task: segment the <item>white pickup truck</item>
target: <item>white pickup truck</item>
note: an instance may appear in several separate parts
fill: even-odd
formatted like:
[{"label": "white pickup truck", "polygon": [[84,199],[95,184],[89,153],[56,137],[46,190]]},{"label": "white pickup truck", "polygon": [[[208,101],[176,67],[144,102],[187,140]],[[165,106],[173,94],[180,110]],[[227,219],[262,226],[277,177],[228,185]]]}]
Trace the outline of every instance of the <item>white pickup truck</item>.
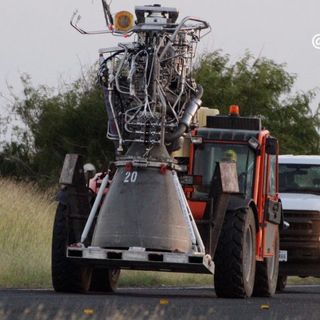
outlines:
[{"label": "white pickup truck", "polygon": [[284,220],[289,223],[289,227],[281,231],[280,238],[280,271],[278,281],[278,290],[283,290],[286,284],[286,279],[288,275],[292,275],[304,277],[311,276],[320,276],[320,155],[314,156],[303,156],[283,155],[279,157],[279,179],[280,183],[279,188],[283,208]]}]

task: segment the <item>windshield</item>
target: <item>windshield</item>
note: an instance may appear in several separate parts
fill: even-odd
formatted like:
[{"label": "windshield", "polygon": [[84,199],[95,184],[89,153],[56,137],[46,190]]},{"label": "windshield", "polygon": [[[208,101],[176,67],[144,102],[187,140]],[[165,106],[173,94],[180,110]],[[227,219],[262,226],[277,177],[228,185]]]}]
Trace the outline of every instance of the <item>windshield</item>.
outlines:
[{"label": "windshield", "polygon": [[280,174],[280,178],[279,182],[280,192],[305,193],[315,193],[320,194],[320,165],[294,164],[280,164],[279,169]]},{"label": "windshield", "polygon": [[254,171],[254,167],[255,156],[253,151],[249,148],[247,144],[231,144],[209,143],[205,143],[205,144],[197,146],[195,152],[194,167],[193,169],[194,175],[198,175],[202,176],[202,186],[195,186],[195,191],[192,198],[204,198],[208,196],[210,185],[217,163],[223,160],[228,160],[235,161],[237,165],[237,171],[239,183],[239,188],[241,193],[244,193],[251,197],[252,195],[252,191]]}]

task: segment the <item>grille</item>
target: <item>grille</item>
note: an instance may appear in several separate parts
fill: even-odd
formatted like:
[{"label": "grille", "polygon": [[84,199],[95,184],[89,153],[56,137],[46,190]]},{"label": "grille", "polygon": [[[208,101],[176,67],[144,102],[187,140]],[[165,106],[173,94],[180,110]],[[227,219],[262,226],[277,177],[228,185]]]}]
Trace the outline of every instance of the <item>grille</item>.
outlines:
[{"label": "grille", "polygon": [[320,231],[320,211],[308,211],[288,210],[284,210],[284,217],[285,221],[289,222],[290,226],[287,230],[281,231],[281,238],[282,242],[291,241],[297,242],[298,241],[319,241]]}]

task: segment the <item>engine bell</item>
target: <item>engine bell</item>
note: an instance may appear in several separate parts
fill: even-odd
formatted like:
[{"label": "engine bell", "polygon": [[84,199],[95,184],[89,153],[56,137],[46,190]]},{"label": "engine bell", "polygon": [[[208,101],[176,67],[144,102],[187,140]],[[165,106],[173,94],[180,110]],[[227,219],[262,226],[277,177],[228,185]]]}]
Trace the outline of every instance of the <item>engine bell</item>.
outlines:
[{"label": "engine bell", "polygon": [[120,166],[117,171],[114,177],[108,193],[101,207],[93,236],[92,245],[105,248],[127,249],[131,247],[142,247],[147,250],[151,250],[175,252],[188,252],[192,250],[192,243],[188,229],[187,222],[179,202],[179,196],[174,183],[173,171],[151,166],[145,167],[130,167]]}]

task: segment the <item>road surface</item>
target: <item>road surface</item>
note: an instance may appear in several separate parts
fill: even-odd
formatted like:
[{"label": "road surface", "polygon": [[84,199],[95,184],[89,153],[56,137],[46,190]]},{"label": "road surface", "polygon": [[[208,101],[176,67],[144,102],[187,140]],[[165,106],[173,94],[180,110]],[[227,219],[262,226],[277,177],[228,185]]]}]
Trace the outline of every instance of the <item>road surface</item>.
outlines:
[{"label": "road surface", "polygon": [[0,319],[10,320],[23,319],[21,320],[82,319],[94,320],[99,319],[152,319],[156,320],[161,319],[256,319],[297,319],[320,320],[320,285],[313,286],[289,286],[284,293],[278,294],[273,298],[229,299],[217,299],[212,288],[192,287],[137,288],[120,288],[113,294],[90,294],[86,295],[72,294],[59,294],[49,290],[18,290],[14,289],[0,290]]}]

